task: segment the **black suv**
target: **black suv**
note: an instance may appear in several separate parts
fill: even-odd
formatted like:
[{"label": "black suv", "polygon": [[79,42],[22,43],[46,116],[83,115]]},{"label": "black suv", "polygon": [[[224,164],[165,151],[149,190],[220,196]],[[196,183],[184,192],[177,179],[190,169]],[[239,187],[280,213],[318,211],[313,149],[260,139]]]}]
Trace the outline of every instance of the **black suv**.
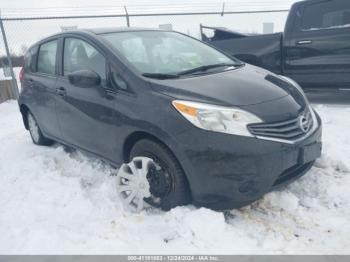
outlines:
[{"label": "black suv", "polygon": [[20,76],[22,87],[19,103],[25,127],[29,130],[34,143],[40,145],[50,145],[54,141],[92,153],[115,166],[121,166],[116,177],[116,187],[126,206],[139,210],[149,205],[168,210],[173,207],[190,203],[220,210],[238,207],[252,202],[267,192],[286,184],[306,173],[321,154],[321,120],[312,108],[298,85],[291,79],[276,75],[268,71],[242,62],[195,39],[177,32],[134,28],[114,28],[65,32],[47,38],[33,45],[25,56],[25,63]]}]

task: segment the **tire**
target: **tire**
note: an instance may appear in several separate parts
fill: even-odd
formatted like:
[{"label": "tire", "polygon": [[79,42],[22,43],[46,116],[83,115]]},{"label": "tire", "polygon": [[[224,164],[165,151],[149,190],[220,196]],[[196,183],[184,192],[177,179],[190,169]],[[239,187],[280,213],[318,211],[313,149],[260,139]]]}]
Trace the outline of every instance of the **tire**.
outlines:
[{"label": "tire", "polygon": [[47,138],[43,135],[41,130],[38,124],[36,119],[32,113],[29,110],[27,114],[28,128],[29,132],[32,139],[33,143],[37,145],[48,146],[53,144],[55,142],[52,140]]},{"label": "tire", "polygon": [[129,159],[131,160],[135,157],[147,157],[153,160],[170,175],[172,181],[170,189],[166,196],[162,197],[160,201],[159,206],[162,210],[167,211],[177,206],[182,206],[191,203],[191,195],[189,185],[185,174],[180,164],[173,154],[168,148],[161,144],[148,139],[144,139],[139,141],[133,146],[131,150]]}]

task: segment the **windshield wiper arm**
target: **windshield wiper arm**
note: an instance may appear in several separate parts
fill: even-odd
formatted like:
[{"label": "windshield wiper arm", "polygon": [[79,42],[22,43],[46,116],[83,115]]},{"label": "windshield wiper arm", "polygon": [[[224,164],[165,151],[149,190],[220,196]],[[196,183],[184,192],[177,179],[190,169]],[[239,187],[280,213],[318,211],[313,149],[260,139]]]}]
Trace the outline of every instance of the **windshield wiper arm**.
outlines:
[{"label": "windshield wiper arm", "polygon": [[180,77],[176,74],[171,74],[155,73],[143,73],[142,75],[149,78],[162,79],[171,79],[178,78]]},{"label": "windshield wiper arm", "polygon": [[178,76],[192,74],[198,72],[204,72],[210,69],[220,67],[226,67],[239,66],[242,64],[228,63],[220,63],[216,64],[206,65],[202,66],[187,70],[181,72],[177,74]]},{"label": "windshield wiper arm", "polygon": [[208,70],[213,68],[224,67],[234,67],[232,66],[238,67],[244,64],[230,63],[219,63],[217,64],[206,65],[191,69],[187,70],[181,72],[176,74],[156,73],[143,73],[142,75],[146,77],[158,79],[173,79],[178,78],[183,75],[187,75],[192,74],[198,72],[204,72]]}]

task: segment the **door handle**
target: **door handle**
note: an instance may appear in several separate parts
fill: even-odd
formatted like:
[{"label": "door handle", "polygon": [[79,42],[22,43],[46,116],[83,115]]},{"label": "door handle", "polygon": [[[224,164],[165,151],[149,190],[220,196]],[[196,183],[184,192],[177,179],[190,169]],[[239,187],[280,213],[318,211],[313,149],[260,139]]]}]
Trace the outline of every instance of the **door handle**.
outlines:
[{"label": "door handle", "polygon": [[58,87],[60,88],[56,88],[56,92],[59,96],[63,97],[66,96],[67,93],[65,88],[63,87]]},{"label": "door handle", "polygon": [[298,45],[303,45],[310,44],[314,41],[310,40],[300,40],[302,41],[298,41],[297,44]]}]

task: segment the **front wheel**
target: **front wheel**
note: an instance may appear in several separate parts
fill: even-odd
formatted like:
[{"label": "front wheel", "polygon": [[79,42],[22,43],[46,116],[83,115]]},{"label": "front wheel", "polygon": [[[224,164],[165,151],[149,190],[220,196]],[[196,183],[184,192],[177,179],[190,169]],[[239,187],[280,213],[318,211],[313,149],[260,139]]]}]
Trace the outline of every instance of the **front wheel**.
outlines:
[{"label": "front wheel", "polygon": [[130,154],[130,162],[122,165],[119,170],[117,176],[117,190],[125,206],[135,211],[140,211],[148,206],[158,207],[166,211],[177,206],[189,204],[191,200],[191,196],[188,183],[184,171],[175,157],[170,150],[161,144],[148,140],[139,140],[133,147]]},{"label": "front wheel", "polygon": [[27,116],[28,123],[28,127],[33,143],[37,145],[49,145],[53,144],[53,141],[47,138],[43,135],[37,122],[35,118],[31,112],[29,110]]}]

